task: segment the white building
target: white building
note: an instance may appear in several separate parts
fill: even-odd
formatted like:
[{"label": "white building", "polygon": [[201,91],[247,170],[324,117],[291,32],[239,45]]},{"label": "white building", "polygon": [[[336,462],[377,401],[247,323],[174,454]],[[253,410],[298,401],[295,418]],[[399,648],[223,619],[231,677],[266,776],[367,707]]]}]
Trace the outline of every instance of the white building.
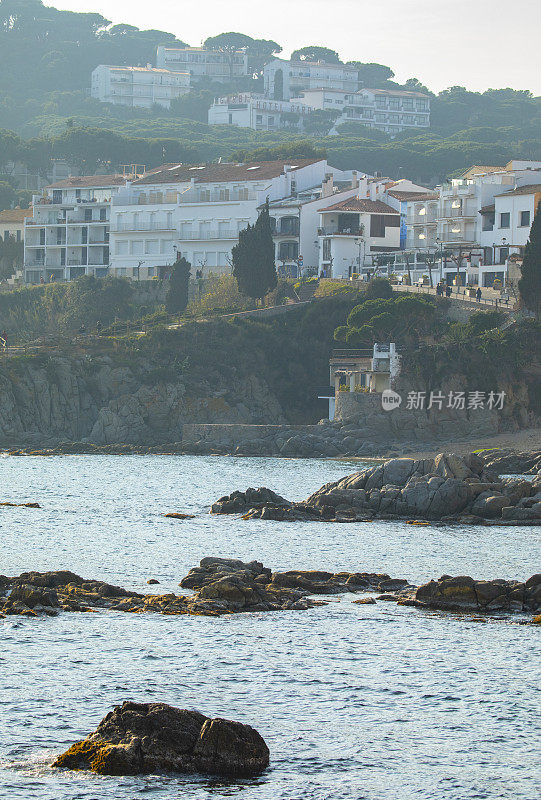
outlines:
[{"label": "white building", "polygon": [[400,247],[400,212],[388,204],[380,200],[372,200],[359,196],[355,196],[340,202],[331,204],[320,210],[320,227],[318,231],[319,247],[319,269],[326,277],[347,278],[355,274],[369,276],[373,274],[377,256],[399,251]]},{"label": "white building", "polygon": [[141,107],[150,108],[155,104],[170,108],[171,101],[189,92],[191,79],[189,72],[174,72],[164,69],[154,68],[149,65],[145,68],[138,67],[100,65],[92,72],[91,83],[91,96],[102,102],[131,107]]},{"label": "white building", "polygon": [[322,88],[329,89],[337,89],[353,93],[361,88],[358,69],[354,67],[341,64],[332,64],[324,62],[291,61],[275,58],[265,65],[263,72],[264,90],[266,97],[277,100],[288,100],[294,97],[299,97],[303,91]]},{"label": "white building", "polygon": [[248,58],[245,52],[241,50],[230,56],[228,54],[217,51],[209,50],[203,47],[194,47],[180,48],[164,46],[158,46],[156,59],[157,67],[167,70],[189,73],[194,82],[205,77],[217,82],[227,82],[233,78],[248,76]]},{"label": "white building", "polygon": [[275,261],[281,274],[294,277],[305,275],[317,274],[319,267],[319,243],[318,234],[320,210],[332,202],[336,202],[354,197],[358,193],[359,180],[356,172],[342,171],[328,166],[328,170],[321,184],[271,202],[269,208],[275,246]]},{"label": "white building", "polygon": [[7,209],[0,211],[0,238],[3,242],[7,242],[10,238],[17,242],[24,242],[24,237],[25,219],[32,216],[32,208],[22,209],[18,207],[13,209]]},{"label": "white building", "polygon": [[42,195],[33,197],[33,216],[25,218],[24,239],[24,259],[25,281],[31,283],[48,282],[52,280],[69,280],[87,274],[103,277],[109,272],[109,220],[112,197],[126,181],[125,176],[115,175],[74,177],[55,183],[45,189]]},{"label": "white building", "polygon": [[191,166],[182,164],[162,167],[129,184],[114,197],[111,215],[111,269],[114,274],[137,278],[150,278],[167,274],[178,252],[191,263],[193,270],[202,269],[204,274],[229,272],[231,268],[231,250],[238,240],[238,232],[257,219],[258,209],[268,197],[270,201],[291,196],[322,183],[327,173],[332,170],[323,159],[292,160],[286,161],[258,162],[241,164],[223,163]]},{"label": "white building", "polygon": [[302,126],[303,119],[311,113],[312,109],[304,103],[285,101],[270,100],[261,95],[249,93],[226,97],[216,98],[208,113],[208,125],[216,125],[221,124],[253,129],[259,131],[274,131],[285,127],[298,128]]},{"label": "white building", "polygon": [[357,122],[369,128],[380,130],[392,136],[404,130],[430,127],[430,97],[425,94],[412,91],[363,88],[353,92],[342,89],[317,86],[313,89],[303,90],[300,99],[315,109],[333,110],[342,112],[335,122],[334,130],[340,125],[346,122]]},{"label": "white building", "polygon": [[522,185],[512,190],[495,196],[494,203],[481,209],[481,229],[480,240],[483,251],[482,263],[479,269],[479,283],[483,286],[491,286],[495,278],[506,281],[507,263],[510,256],[522,258],[530,233],[530,229],[541,202],[541,183]]}]

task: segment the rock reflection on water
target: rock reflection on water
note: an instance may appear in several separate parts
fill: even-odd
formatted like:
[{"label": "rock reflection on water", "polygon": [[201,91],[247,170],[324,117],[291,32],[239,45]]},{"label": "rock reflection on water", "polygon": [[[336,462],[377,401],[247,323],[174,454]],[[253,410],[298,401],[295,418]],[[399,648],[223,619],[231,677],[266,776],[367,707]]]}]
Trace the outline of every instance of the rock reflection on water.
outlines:
[{"label": "rock reflection on water", "polygon": [[[486,798],[490,800],[530,800],[540,794],[536,748],[536,688],[539,684],[538,630],[506,618],[482,625],[470,617],[424,612],[394,604],[354,605],[355,595],[343,595],[326,606],[304,611],[241,615],[226,618],[170,617],[103,612],[35,620],[12,618],[1,620],[0,681],[0,796],[16,800],[132,800],[138,796],[163,800],[244,797],[256,800],[382,800]],[[294,568],[386,572],[418,583],[443,574],[469,574],[479,578],[528,578],[539,561],[539,529],[411,527],[386,521],[368,526],[250,521],[209,517],[205,511],[212,501],[235,488],[266,485],[295,500],[304,498],[323,483],[352,472],[352,466],[341,462],[227,458],[75,456],[71,457],[3,459],[2,499],[17,502],[39,500],[43,509],[6,508],[1,512],[2,540],[1,574],[15,575],[25,570],[65,569],[140,591],[177,591],[180,578],[207,554],[259,560],[276,571]],[[271,767],[260,779],[233,782],[180,775],[110,778],[53,771],[48,767],[55,755],[90,732],[109,709],[123,700],[159,700],[254,724],[271,748]],[[179,521],[160,516],[169,510],[196,514],[196,519]],[[150,576],[161,580],[158,587],[146,586]]]}]

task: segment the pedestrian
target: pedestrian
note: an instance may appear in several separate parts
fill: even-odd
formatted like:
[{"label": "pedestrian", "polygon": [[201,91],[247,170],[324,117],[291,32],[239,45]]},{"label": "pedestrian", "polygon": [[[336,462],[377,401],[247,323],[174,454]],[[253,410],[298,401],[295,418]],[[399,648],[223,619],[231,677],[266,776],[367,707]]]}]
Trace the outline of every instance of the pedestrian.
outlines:
[{"label": "pedestrian", "polygon": [[482,295],[482,291],[480,287],[478,287],[476,293],[476,299],[478,303],[480,303]]},{"label": "pedestrian", "polygon": [[451,285],[447,284],[445,288],[445,293],[447,298],[451,297],[452,292],[452,288]]}]

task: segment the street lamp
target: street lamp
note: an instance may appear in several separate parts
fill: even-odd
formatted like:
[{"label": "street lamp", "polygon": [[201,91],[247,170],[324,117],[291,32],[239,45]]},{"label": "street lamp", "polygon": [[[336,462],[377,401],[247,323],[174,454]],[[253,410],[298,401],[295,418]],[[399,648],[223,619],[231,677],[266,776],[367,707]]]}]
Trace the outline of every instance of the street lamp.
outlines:
[{"label": "street lamp", "polygon": [[444,274],[443,253],[443,242],[438,236],[435,241],[436,242],[436,246],[439,247],[440,251],[440,280],[443,281]]},{"label": "street lamp", "polygon": [[361,237],[356,240],[356,243],[359,249],[358,263],[359,275],[362,275],[362,266],[364,263],[364,251],[362,256],[361,253],[363,249],[363,246],[365,241],[363,237]]}]

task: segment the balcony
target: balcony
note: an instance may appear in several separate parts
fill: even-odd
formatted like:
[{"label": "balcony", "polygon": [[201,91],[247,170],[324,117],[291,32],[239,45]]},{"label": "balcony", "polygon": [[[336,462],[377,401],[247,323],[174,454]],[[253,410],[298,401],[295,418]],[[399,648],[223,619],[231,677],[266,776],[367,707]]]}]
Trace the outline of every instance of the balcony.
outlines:
[{"label": "balcony", "polygon": [[221,240],[235,240],[238,238],[239,232],[233,229],[222,230],[210,229],[211,230],[197,231],[181,232],[179,237],[181,241],[198,241]]},{"label": "balcony", "polygon": [[318,228],[318,236],[324,237],[337,236],[354,236],[358,237],[364,235],[364,228],[362,227],[352,228],[336,226],[330,226],[332,227]]},{"label": "balcony", "polygon": [[109,228],[111,233],[136,232],[163,231],[162,232],[166,231],[175,232],[176,228],[172,224],[148,223],[126,223],[122,222],[115,225],[117,226]]}]

